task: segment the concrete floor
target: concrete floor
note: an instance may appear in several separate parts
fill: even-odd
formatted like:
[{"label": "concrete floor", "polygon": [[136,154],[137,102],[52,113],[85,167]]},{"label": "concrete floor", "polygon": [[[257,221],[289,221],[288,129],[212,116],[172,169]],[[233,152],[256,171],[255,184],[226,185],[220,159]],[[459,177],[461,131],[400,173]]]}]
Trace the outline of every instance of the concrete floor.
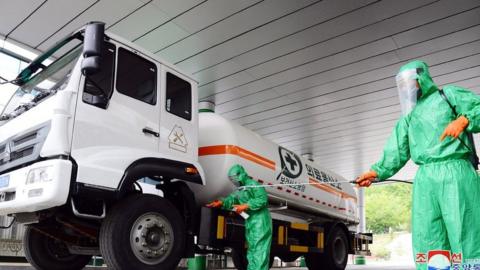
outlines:
[{"label": "concrete floor", "polygon": [[396,266],[370,266],[366,265],[362,266],[352,266],[354,265],[347,267],[347,269],[345,270],[413,270],[416,268],[414,267]]}]

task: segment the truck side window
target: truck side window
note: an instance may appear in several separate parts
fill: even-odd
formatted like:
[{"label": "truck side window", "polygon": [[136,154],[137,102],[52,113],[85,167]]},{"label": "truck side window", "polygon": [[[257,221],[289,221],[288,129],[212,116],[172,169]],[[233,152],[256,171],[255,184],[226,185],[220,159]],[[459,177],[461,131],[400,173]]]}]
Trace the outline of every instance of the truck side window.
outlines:
[{"label": "truck side window", "polygon": [[154,105],[156,104],[156,87],[157,69],[155,64],[134,53],[122,48],[119,48],[117,74],[117,78],[116,87],[119,92],[126,95],[141,101]]},{"label": "truck side window", "polygon": [[190,83],[172,74],[167,72],[166,81],[166,110],[171,113],[175,115],[190,121],[191,119],[191,114],[192,100],[191,96],[192,92]]},{"label": "truck side window", "polygon": [[103,51],[101,57],[101,64],[100,71],[97,73],[86,77],[83,95],[83,101],[89,104],[96,105],[95,101],[95,97],[101,96],[103,98],[107,100],[111,97],[113,90],[114,78],[115,56],[116,48],[113,44],[105,42],[104,44]]}]

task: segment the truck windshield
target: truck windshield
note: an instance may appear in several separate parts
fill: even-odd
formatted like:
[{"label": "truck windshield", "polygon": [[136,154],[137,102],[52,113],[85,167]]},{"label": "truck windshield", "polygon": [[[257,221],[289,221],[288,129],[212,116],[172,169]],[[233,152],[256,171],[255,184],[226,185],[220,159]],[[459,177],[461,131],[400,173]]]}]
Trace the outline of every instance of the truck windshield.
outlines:
[{"label": "truck windshield", "polygon": [[[78,39],[69,39],[68,42],[62,42],[61,46],[56,46],[40,56],[21,72],[18,78],[22,77],[21,85],[14,93],[5,107],[0,117],[0,125],[1,125],[34,107],[42,101],[62,90],[66,87],[70,78],[71,72],[82,52],[82,42]],[[67,52],[50,64],[46,65],[47,58],[55,53],[62,52],[67,50]]]}]

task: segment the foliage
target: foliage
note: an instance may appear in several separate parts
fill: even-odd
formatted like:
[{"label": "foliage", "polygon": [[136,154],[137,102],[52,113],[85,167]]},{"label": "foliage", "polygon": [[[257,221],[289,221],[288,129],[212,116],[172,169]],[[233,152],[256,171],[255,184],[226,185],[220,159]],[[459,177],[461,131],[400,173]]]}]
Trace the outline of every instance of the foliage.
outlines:
[{"label": "foliage", "polygon": [[385,246],[381,246],[374,250],[371,251],[374,256],[381,259],[386,260],[390,259],[391,253]]},{"label": "foliage", "polygon": [[378,234],[373,234],[373,244],[370,244],[369,246],[372,256],[368,261],[383,261],[392,260],[400,263],[407,262],[411,260],[411,245],[411,234],[407,232],[390,232],[392,233]]},{"label": "foliage", "polygon": [[393,231],[405,230],[410,231],[411,209],[411,199],[412,185],[404,184],[391,184],[375,186],[366,189],[365,192],[366,216],[367,230],[377,233],[381,233],[388,232],[390,227]]}]

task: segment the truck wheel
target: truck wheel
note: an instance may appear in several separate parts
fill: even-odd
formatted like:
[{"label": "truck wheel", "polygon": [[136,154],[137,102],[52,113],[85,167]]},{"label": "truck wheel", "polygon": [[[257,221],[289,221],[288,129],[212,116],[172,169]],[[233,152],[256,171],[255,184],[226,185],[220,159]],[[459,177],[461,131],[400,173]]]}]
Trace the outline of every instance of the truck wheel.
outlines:
[{"label": "truck wheel", "polygon": [[285,253],[283,254],[279,254],[278,256],[282,262],[292,262],[296,261],[299,257],[299,255],[297,254],[289,253]]},{"label": "truck wheel", "polygon": [[246,255],[246,250],[244,249],[234,248],[236,249],[232,249],[231,254],[232,260],[234,265],[237,270],[246,270],[247,268],[248,263]]},{"label": "truck wheel", "polygon": [[[231,252],[231,254],[232,260],[234,265],[237,270],[247,270],[248,262],[246,254],[246,249],[233,248]],[[275,256],[272,254],[270,254],[269,268],[272,268],[274,261]]]},{"label": "truck wheel", "polygon": [[92,256],[80,255],[75,255],[70,253],[65,243],[45,235],[38,231],[32,226],[27,226],[23,239],[23,243],[25,251],[25,255],[29,263],[37,270],[82,270],[89,262]]},{"label": "truck wheel", "polygon": [[111,268],[117,270],[147,270],[160,269],[171,270],[176,269],[184,251],[185,245],[185,232],[183,219],[174,206],[167,200],[158,196],[147,194],[134,194],[125,199],[114,207],[104,220],[100,232],[100,250],[104,258],[107,265]]},{"label": "truck wheel", "polygon": [[323,269],[326,270],[345,270],[348,259],[348,241],[347,237],[345,233],[339,226],[332,228],[328,236],[323,254],[309,254],[305,256],[306,266],[311,270]]}]

